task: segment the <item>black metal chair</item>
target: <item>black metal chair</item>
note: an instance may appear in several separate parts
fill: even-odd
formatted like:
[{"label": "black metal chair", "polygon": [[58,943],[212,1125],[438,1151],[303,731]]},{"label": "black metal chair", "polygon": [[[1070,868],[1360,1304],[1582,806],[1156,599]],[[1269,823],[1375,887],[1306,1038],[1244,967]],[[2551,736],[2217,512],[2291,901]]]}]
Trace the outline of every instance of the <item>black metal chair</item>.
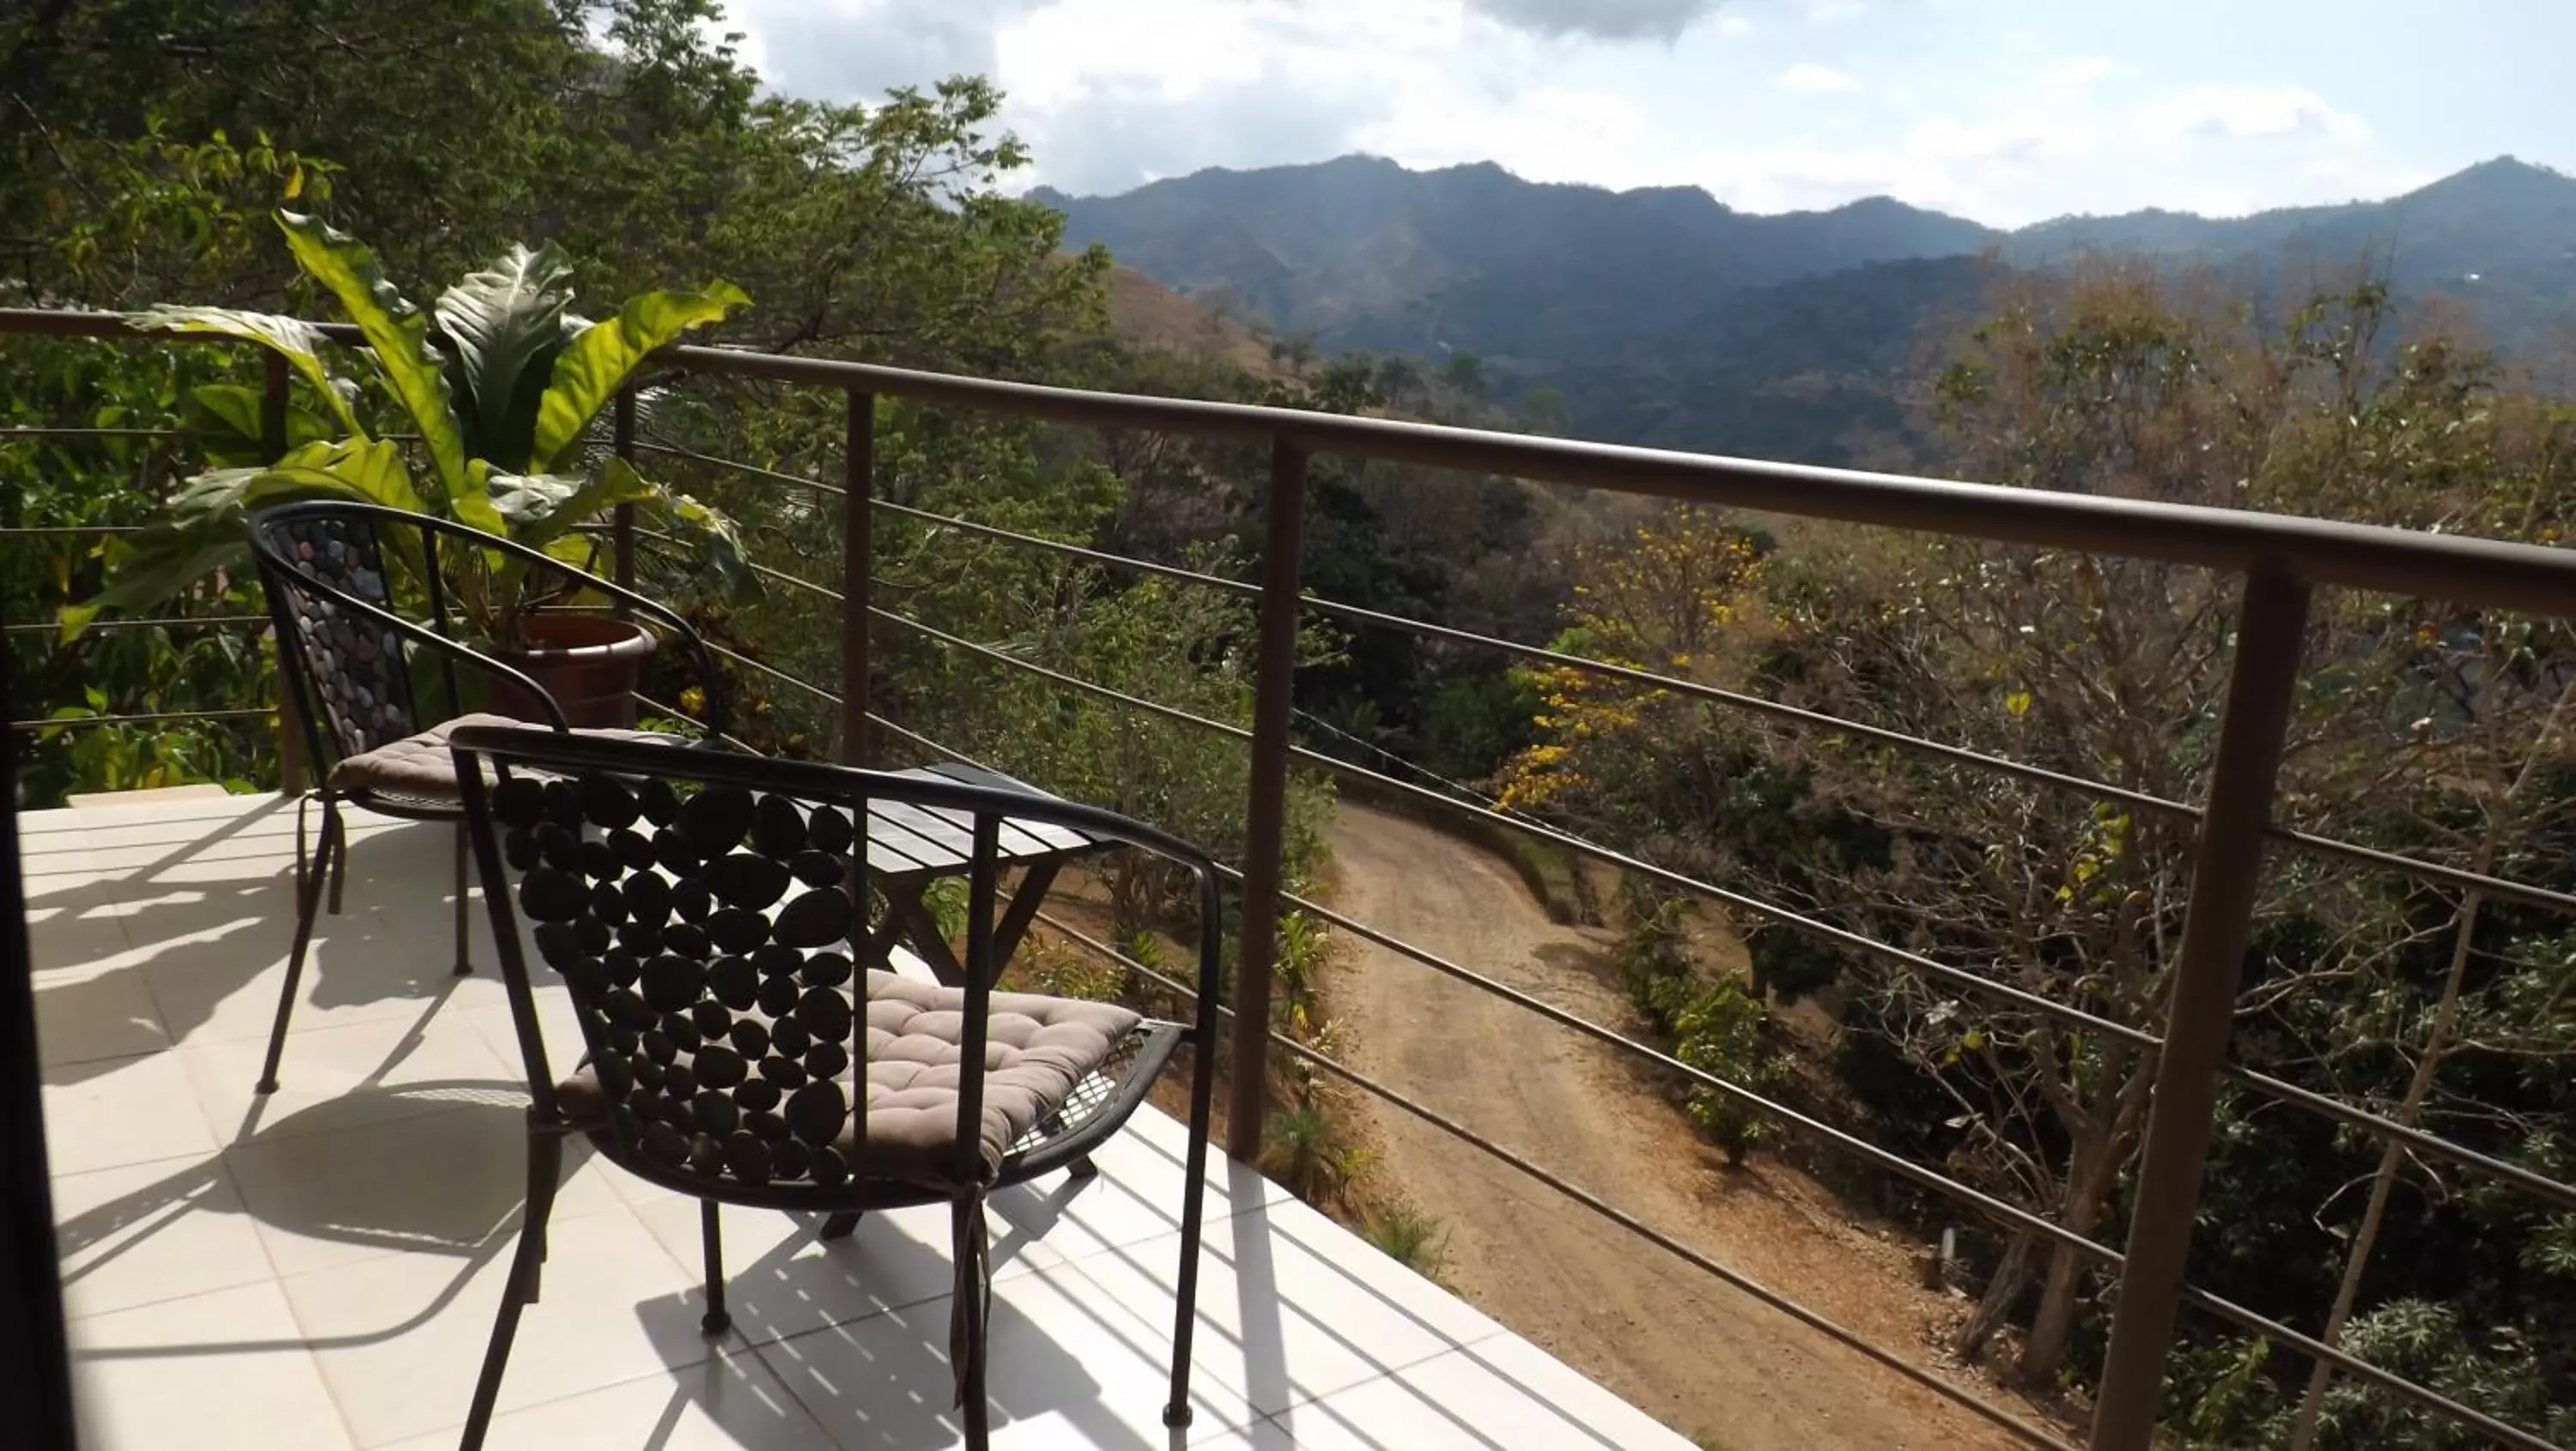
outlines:
[{"label": "black metal chair", "polygon": [[[348,862],[342,804],[401,819],[455,821],[456,974],[470,973],[467,834],[447,736],[463,720],[503,722],[505,717],[463,714],[457,665],[518,686],[558,730],[569,729],[561,705],[527,674],[450,636],[449,608],[437,555],[441,539],[529,562],[659,623],[693,649],[703,675],[711,740],[728,725],[722,675],[704,641],[682,617],[649,599],[527,547],[446,520],[354,502],[309,500],[255,511],[247,525],[278,641],[281,666],[298,703],[314,790],[297,802],[297,929],[257,1092],[272,1093],[326,878],[330,912],[339,914]],[[389,541],[430,612],[427,624],[395,614],[393,578],[386,570]],[[451,710],[440,720],[422,719],[413,649],[425,650]],[[307,863],[306,810],[316,796],[323,807],[323,833]],[[653,740],[674,740],[640,731],[579,732]]]},{"label": "black metal chair", "polygon": [[[824,1214],[829,1237],[869,1210],[947,1201],[957,1268],[949,1351],[969,1451],[988,1446],[985,1351],[990,1289],[982,1208],[988,1190],[1076,1164],[1127,1121],[1182,1041],[1194,1047],[1172,1383],[1164,1424],[1185,1426],[1214,1056],[1221,917],[1216,866],[1186,843],[1108,812],[1018,790],[528,729],[468,725],[449,738],[531,1091],[527,1206],[521,1237],[461,1444],[480,1447],[524,1306],[535,1301],[565,1136],[582,1133],[619,1169],[701,1200],[707,1334],[728,1328],[717,1207],[726,1203]],[[1201,921],[1194,1024],[1153,1022],[1119,1005],[992,991],[1000,823],[1055,822],[1163,856],[1196,874]],[[965,985],[923,983],[870,964],[865,824],[870,803],[893,800],[972,817]],[[580,1067],[560,1080],[549,1066],[519,932],[523,914],[538,953],[562,979],[587,1049]]]}]

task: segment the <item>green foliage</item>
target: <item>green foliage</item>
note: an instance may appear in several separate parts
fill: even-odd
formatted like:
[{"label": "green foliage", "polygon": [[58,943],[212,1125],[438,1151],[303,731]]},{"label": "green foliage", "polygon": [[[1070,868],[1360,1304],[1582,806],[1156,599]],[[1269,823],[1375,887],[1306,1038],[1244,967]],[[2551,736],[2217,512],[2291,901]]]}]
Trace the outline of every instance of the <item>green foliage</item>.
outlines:
[{"label": "green foliage", "polygon": [[1444,1285],[1448,1259],[1448,1231],[1437,1218],[1404,1202],[1380,1202],[1369,1207],[1360,1218],[1360,1235],[1375,1248],[1425,1278]]},{"label": "green foliage", "polygon": [[1350,1120],[1332,1100],[1319,1096],[1274,1113],[1266,1126],[1261,1169],[1309,1205],[1328,1206],[1340,1203],[1368,1162],[1368,1153],[1353,1141]]},{"label": "green foliage", "polygon": [[[2576,1434],[2576,1410],[2555,1399],[2547,1383],[2540,1352],[2516,1326],[2475,1324],[2455,1306],[2420,1300],[2392,1300],[2351,1321],[2343,1347],[2361,1359],[2427,1386],[2469,1406],[2563,1444]],[[2428,1451],[2476,1451],[2493,1443],[2483,1434],[2365,1382],[2345,1380],[2328,1393],[2320,1419],[2317,1446],[2323,1451],[2367,1451],[2400,1446]]]},{"label": "green foliage", "polygon": [[[1767,1008],[1732,977],[1709,978],[1699,970],[1689,945],[1689,902],[1628,876],[1621,884],[1622,905],[1630,924],[1613,955],[1633,1001],[1670,1043],[1673,1056],[1692,1067],[1756,1093],[1770,1094],[1786,1076],[1788,1061],[1769,1041]],[[1775,1125],[1733,1096],[1695,1082],[1686,1089],[1684,1105],[1693,1122],[1736,1164],[1776,1136]]]},{"label": "green foliage", "polygon": [[[1767,1039],[1768,1010],[1731,978],[1712,984],[1681,1008],[1673,1023],[1674,1056],[1690,1066],[1756,1093],[1769,1094],[1785,1076],[1786,1061]],[[1722,1147],[1731,1163],[1740,1164],[1751,1149],[1771,1142],[1778,1131],[1773,1121],[1734,1097],[1703,1085],[1691,1087],[1686,1107],[1695,1123]]]},{"label": "green foliage", "polygon": [[[431,467],[414,479],[397,444],[368,436],[314,329],[290,318],[192,306],[148,310],[135,318],[141,329],[223,334],[258,343],[288,360],[349,434],[276,452],[265,466],[220,468],[201,475],[174,499],[168,519],[111,552],[115,572],[100,595],[61,611],[67,639],[100,611],[160,604],[218,569],[240,570],[248,560],[242,521],[259,505],[290,499],[338,497],[442,517],[531,546],[587,559],[592,547],[570,533],[623,505],[638,505],[652,524],[699,538],[708,565],[738,592],[752,587],[730,522],[689,498],[642,479],[623,459],[605,458],[587,478],[546,471],[572,465],[591,421],[651,350],[747,301],[727,283],[688,294],[658,293],[632,300],[612,320],[587,324],[567,312],[572,265],[558,250],[516,247],[442,294],[435,311],[450,340],[444,354],[429,341],[429,317],[401,296],[366,247],[304,215],[279,214],[290,249],[308,277],[331,293],[365,338],[377,385],[398,404]],[[447,585],[468,626],[483,638],[516,645],[524,611],[561,589],[559,582],[518,562],[459,548],[442,555],[452,571]],[[196,401],[210,417],[239,417],[239,394],[200,394]]]}]

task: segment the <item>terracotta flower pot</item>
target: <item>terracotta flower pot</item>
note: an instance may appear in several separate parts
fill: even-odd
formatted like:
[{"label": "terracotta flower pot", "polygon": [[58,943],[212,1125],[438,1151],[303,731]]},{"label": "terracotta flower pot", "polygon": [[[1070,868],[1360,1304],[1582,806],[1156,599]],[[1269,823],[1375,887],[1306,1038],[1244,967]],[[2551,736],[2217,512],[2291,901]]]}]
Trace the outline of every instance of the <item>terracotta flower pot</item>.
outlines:
[{"label": "terracotta flower pot", "polygon": [[[487,648],[487,654],[528,674],[552,695],[573,727],[631,728],[636,723],[636,691],[644,664],[656,649],[656,637],[632,621],[602,615],[539,613],[522,620],[526,649]],[[490,685],[486,708],[495,713],[535,723],[548,723],[546,709],[515,682],[495,678]]]}]

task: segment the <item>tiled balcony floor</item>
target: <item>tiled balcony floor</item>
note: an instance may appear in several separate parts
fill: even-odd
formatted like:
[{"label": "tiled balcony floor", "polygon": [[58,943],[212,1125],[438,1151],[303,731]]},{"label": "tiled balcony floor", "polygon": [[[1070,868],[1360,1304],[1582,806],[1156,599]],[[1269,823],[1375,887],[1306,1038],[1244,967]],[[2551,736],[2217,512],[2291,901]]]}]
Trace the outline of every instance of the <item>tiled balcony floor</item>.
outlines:
[{"label": "tiled balcony floor", "polygon": [[[322,922],[275,1097],[251,1095],[290,939],[294,807],[273,797],[163,797],[22,816],[53,1189],[91,1446],[120,1451],[450,1446],[462,1421],[517,1230],[523,1182],[523,1081],[479,901],[476,976],[450,975],[449,828],[357,817],[346,913]],[[1433,1448],[1687,1448],[1651,1420],[1250,1172],[1219,1160],[1211,1171],[1198,1331],[1197,1421],[1184,1438],[1161,1427],[1183,1174],[1180,1126],[1149,1110],[1099,1158],[1103,1176],[1081,1186],[1058,1176],[993,1197],[995,1444],[1006,1447]],[[726,1212],[731,1332],[700,1335],[696,1205],[632,1180],[577,1151],[558,1205],[542,1299],[523,1321],[491,1447],[942,1449],[959,1443],[945,1360],[948,1270],[944,1209],[870,1216],[853,1238],[826,1249],[811,1222],[772,1212]],[[548,1026],[557,1062],[571,1061],[569,1022]]]}]

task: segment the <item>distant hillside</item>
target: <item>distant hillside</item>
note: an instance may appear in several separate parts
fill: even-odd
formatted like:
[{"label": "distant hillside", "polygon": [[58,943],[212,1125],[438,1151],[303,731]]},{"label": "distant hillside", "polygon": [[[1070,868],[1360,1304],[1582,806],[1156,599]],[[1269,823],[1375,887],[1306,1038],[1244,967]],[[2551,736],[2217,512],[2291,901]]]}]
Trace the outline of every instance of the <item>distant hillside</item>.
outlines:
[{"label": "distant hillside", "polygon": [[1105,244],[1121,261],[1189,295],[1217,294],[1241,315],[1258,316],[1285,331],[1313,331],[1325,347],[1426,352],[1445,345],[1500,356],[1556,357],[1617,347],[1668,313],[1674,297],[1705,297],[1880,260],[1974,253],[1995,239],[1984,227],[1880,198],[1824,212],[1768,217],[1735,212],[1694,187],[1614,192],[1591,187],[1527,183],[1489,163],[1416,173],[1382,159],[1354,156],[1316,165],[1243,172],[1213,170],[1155,183],[1115,198],[1072,198],[1041,188],[1030,195],[1067,213],[1067,245]]},{"label": "distant hillside", "polygon": [[2245,272],[2255,283],[2294,289],[2375,269],[2407,297],[2447,296],[2500,346],[2532,345],[2576,316],[2576,178],[2502,157],[2394,199],[2213,219],[2165,211],[2059,219],[2008,233],[1880,197],[1817,213],[1738,213],[1697,188],[1608,189],[1524,182],[1490,163],[1414,173],[1383,159],[1353,156],[1319,164],[1240,172],[1212,169],[1106,198],[1073,198],[1041,188],[1031,196],[1067,213],[1067,245],[1105,244],[1119,260],[1191,298],[1284,333],[1311,332],[1324,351],[1477,352],[1506,396],[1544,384],[1562,390],[1578,435],[1830,462],[1873,461],[1902,422],[1896,394],[1928,323],[1970,316],[2002,268],[2056,266],[2088,250],[2127,253]]},{"label": "distant hillside", "polygon": [[2020,229],[2004,242],[2000,255],[2021,265],[2048,265],[2084,249],[2254,267],[2263,276],[2295,284],[2313,276],[2348,276],[2365,267],[2383,275],[2404,295],[2451,297],[2501,347],[2534,343],[2548,324],[2576,312],[2576,178],[2505,156],[2480,163],[2409,193],[2382,201],[2281,209],[2226,220],[2155,210],[2108,217],[2067,217]]},{"label": "distant hillside", "polygon": [[1108,303],[1113,332],[1130,345],[1218,359],[1260,377],[1272,376],[1277,370],[1267,342],[1240,322],[1181,295],[1132,267],[1115,265],[1108,275]]}]

